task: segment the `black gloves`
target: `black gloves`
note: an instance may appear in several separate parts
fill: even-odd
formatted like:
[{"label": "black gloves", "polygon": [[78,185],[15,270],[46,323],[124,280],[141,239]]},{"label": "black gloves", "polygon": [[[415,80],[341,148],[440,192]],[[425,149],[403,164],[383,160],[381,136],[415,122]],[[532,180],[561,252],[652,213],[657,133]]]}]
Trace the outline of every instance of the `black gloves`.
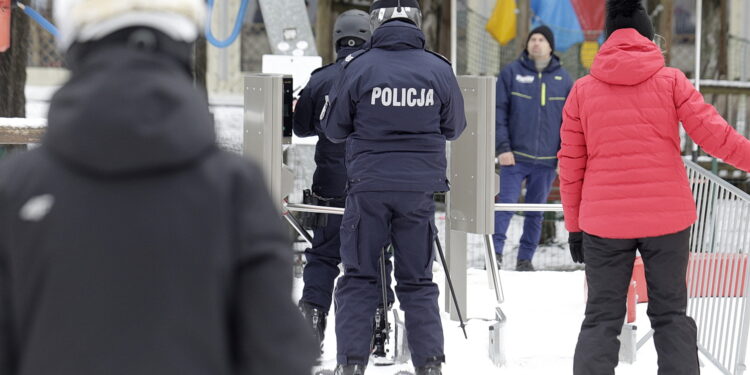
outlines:
[{"label": "black gloves", "polygon": [[583,244],[583,232],[570,232],[569,235],[569,239],[568,239],[571,256],[574,262],[579,263],[584,263]]}]

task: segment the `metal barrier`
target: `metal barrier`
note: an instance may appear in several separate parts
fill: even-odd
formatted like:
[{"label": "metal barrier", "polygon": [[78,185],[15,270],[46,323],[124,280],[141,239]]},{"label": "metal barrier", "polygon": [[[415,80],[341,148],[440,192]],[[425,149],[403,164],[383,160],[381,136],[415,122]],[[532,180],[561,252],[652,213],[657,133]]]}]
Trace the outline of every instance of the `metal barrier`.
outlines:
[{"label": "metal barrier", "polygon": [[691,229],[690,246],[690,260],[687,274],[688,296],[688,315],[695,319],[698,329],[698,348],[706,357],[726,374],[743,374],[746,369],[745,364],[750,324],[750,301],[748,297],[748,273],[747,260],[750,253],[750,196],[691,161],[685,160],[690,185],[697,205],[698,219]]}]

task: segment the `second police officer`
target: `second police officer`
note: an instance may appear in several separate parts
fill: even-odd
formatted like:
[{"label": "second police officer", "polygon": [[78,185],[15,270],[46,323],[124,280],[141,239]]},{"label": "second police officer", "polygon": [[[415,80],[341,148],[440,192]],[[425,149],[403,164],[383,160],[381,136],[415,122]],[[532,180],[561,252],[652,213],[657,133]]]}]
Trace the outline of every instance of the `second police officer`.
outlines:
[{"label": "second police officer", "polygon": [[[344,161],[345,151],[344,145],[331,142],[324,136],[320,127],[319,115],[324,104],[326,95],[340,72],[339,66],[345,57],[361,49],[370,40],[371,34],[369,16],[366,12],[359,10],[348,10],[339,15],[334,25],[333,40],[337,56],[336,62],[313,71],[309,82],[301,92],[295,107],[293,129],[296,136],[303,137],[319,136],[316,146],[315,155],[316,169],[314,173],[311,196],[314,204],[335,207],[344,207],[346,179],[346,170]],[[322,347],[328,312],[331,306],[334,283],[340,272],[338,266],[341,261],[339,254],[340,244],[339,235],[341,215],[325,215],[325,219],[314,225],[312,247],[305,251],[306,264],[303,272],[304,288],[299,304],[301,311],[312,327]],[[382,316],[385,312],[381,303],[378,309],[379,323],[385,320]],[[382,347],[383,335],[376,335],[374,345]],[[393,300],[393,294],[389,287],[389,305]],[[389,260],[386,274],[390,276],[390,262]]]},{"label": "second police officer", "polygon": [[447,190],[445,141],[456,139],[466,127],[463,99],[450,63],[443,58],[425,49],[425,38],[420,28],[421,14],[417,0],[375,0],[370,7],[370,20],[374,31],[369,47],[347,57],[343,65],[344,71],[332,89],[320,116],[326,136],[334,142],[346,142],[347,189],[346,208],[341,227],[341,252],[344,274],[337,282],[336,296],[337,375],[362,375],[368,361],[372,326],[370,319],[378,301],[378,261],[383,247],[390,242],[394,247],[396,290],[405,319],[412,359],[417,375],[439,375],[444,361],[443,334],[438,303],[439,289],[432,280],[433,242],[435,237],[433,192]]}]

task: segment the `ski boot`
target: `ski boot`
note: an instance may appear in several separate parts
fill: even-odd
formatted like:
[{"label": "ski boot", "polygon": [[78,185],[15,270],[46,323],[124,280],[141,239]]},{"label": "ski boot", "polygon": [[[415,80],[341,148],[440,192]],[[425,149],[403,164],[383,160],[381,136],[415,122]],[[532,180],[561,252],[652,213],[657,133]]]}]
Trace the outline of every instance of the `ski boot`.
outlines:
[{"label": "ski boot", "polygon": [[322,354],[324,335],[326,327],[326,323],[327,313],[320,308],[314,305],[301,301],[300,300],[299,305],[300,310],[307,321],[313,329],[315,336],[319,343],[320,349],[320,354]]},{"label": "ski boot", "polygon": [[415,367],[415,375],[442,375],[441,364],[445,361],[444,356],[434,357],[430,358],[425,366]]},{"label": "ski boot", "polygon": [[344,365],[338,364],[334,372],[334,375],[364,375],[365,367],[364,365],[358,364]]},{"label": "ski boot", "polygon": [[527,260],[517,259],[516,271],[527,272],[531,272],[535,271],[535,269],[532,264],[532,260]]},{"label": "ski boot", "polygon": [[387,320],[386,316],[390,308],[387,309],[381,306],[376,309],[373,326],[373,336],[371,342],[371,353],[374,358],[376,365],[380,363],[384,365],[387,364],[393,364],[386,359],[388,350],[385,348],[389,340],[390,324]]}]

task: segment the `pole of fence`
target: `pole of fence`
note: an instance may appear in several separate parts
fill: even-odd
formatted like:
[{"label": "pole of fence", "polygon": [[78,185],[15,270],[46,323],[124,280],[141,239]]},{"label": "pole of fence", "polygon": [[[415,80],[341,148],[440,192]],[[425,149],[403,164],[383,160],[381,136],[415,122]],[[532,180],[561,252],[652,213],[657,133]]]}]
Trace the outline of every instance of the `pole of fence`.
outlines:
[{"label": "pole of fence", "polygon": [[450,46],[452,66],[454,74],[457,74],[457,35],[457,21],[458,23],[457,14],[457,0],[450,0],[450,10],[451,14],[450,31],[450,39],[451,41]]},{"label": "pole of fence", "polygon": [[[702,23],[702,8],[703,0],[696,0],[696,16],[695,39],[695,75],[694,73],[695,89],[700,90],[701,67],[700,65],[701,61]],[[694,141],[692,144],[692,160],[697,162],[698,152],[698,145]]]}]

